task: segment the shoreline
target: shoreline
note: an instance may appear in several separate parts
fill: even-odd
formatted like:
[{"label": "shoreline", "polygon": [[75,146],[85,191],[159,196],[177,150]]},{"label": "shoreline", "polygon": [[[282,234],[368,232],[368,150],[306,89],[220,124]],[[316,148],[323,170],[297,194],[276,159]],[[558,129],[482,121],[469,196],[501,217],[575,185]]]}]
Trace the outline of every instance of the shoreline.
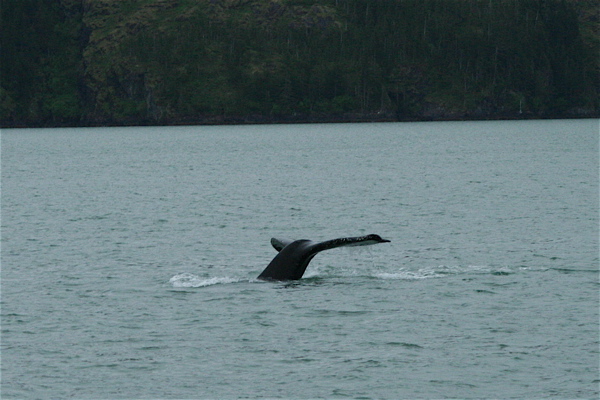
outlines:
[{"label": "shoreline", "polygon": [[43,121],[35,122],[13,121],[0,121],[0,129],[54,128],[115,127],[152,126],[204,126],[227,125],[254,125],[340,123],[374,123],[397,122],[438,122],[467,121],[490,121],[570,119],[600,119],[600,113],[592,113],[568,115],[541,115],[523,114],[517,115],[503,114],[482,116],[478,115],[457,115],[398,117],[390,113],[376,113],[333,115],[264,116],[260,115],[236,116],[215,116],[195,118],[178,118],[157,120],[143,119],[82,121]]}]

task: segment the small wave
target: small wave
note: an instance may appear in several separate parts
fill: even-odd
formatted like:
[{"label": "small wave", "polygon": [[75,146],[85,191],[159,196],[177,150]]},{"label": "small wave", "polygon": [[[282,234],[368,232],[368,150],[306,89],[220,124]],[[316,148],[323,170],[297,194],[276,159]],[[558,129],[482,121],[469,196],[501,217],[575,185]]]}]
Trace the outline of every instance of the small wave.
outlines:
[{"label": "small wave", "polygon": [[483,265],[453,266],[441,265],[434,269],[440,274],[445,275],[465,274],[463,273],[476,274],[485,274],[493,272],[494,270],[492,267]]},{"label": "small wave", "polygon": [[415,280],[422,279],[435,278],[444,276],[444,274],[440,274],[430,270],[421,270],[417,271],[401,271],[394,273],[377,273],[372,276],[380,279],[389,280]]},{"label": "small wave", "polygon": [[470,274],[486,274],[490,273],[496,275],[507,275],[512,273],[511,269],[503,268],[497,269],[486,266],[451,266],[441,265],[437,267],[422,268],[417,270],[406,270],[402,269],[396,272],[381,272],[371,275],[379,279],[392,280],[396,279],[405,280],[413,280],[445,277],[449,275]]},{"label": "small wave", "polygon": [[240,282],[242,280],[238,278],[224,277],[220,277],[204,278],[188,273],[183,273],[173,276],[169,281],[173,287],[181,288],[190,287],[202,287],[214,285],[219,284],[223,284]]}]

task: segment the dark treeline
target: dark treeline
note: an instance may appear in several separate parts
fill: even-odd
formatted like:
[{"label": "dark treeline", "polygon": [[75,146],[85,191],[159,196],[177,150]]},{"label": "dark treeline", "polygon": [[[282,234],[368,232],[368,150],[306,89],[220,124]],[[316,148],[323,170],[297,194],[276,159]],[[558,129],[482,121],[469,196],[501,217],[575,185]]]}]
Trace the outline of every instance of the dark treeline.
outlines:
[{"label": "dark treeline", "polygon": [[479,1],[421,0],[372,1],[358,0],[122,0],[7,0],[2,3],[2,54],[0,90],[0,121],[3,126],[34,126],[299,121],[407,120],[566,117],[599,116],[598,1],[532,0]]}]

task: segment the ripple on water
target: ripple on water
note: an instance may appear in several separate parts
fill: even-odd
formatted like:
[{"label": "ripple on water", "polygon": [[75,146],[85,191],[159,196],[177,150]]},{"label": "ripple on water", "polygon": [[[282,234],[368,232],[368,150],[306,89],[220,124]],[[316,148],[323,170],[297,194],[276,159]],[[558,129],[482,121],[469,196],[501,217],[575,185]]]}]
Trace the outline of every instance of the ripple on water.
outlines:
[{"label": "ripple on water", "polygon": [[183,273],[173,276],[169,281],[173,287],[178,288],[193,288],[210,286],[220,284],[237,283],[235,282],[249,281],[246,279],[235,278],[229,277],[215,277],[205,278],[189,273]]}]

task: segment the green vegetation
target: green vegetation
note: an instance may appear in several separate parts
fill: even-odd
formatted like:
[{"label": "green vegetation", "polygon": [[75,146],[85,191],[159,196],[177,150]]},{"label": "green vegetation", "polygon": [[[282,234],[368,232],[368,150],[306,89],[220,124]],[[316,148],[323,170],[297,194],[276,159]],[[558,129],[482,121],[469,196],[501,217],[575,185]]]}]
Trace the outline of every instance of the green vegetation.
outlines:
[{"label": "green vegetation", "polygon": [[4,126],[35,126],[125,124],[164,124],[237,122],[521,118],[598,116],[600,112],[598,1],[534,0],[395,0],[372,1],[358,0],[60,0],[5,0],[2,5],[2,62],[0,66],[0,123]]}]

